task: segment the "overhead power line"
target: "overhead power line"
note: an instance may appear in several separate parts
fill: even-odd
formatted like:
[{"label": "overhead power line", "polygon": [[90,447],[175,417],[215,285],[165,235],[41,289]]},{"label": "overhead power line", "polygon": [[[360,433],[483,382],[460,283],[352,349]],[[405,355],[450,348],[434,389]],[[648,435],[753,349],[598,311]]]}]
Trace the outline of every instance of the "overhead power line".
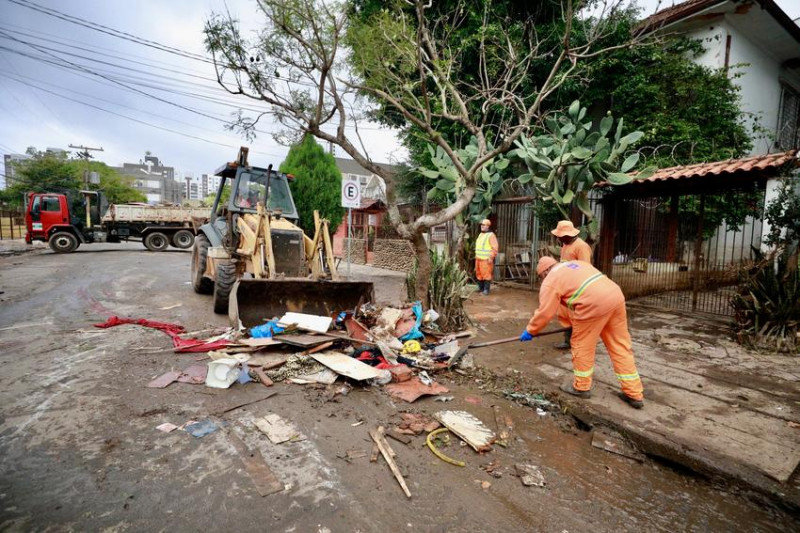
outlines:
[{"label": "overhead power line", "polygon": [[[121,118],[153,128],[179,135],[204,142],[228,148],[238,148],[238,146],[217,142],[201,137],[158,125],[106,109],[99,106],[63,95],[31,83],[27,83],[16,80],[16,81],[30,87],[63,99],[77,103]],[[277,153],[261,152],[256,152],[266,155],[277,156]]]},{"label": "overhead power line", "polygon": [[133,42],[169,53],[184,57],[190,59],[207,63],[214,64],[212,60],[203,56],[176,48],[154,41],[150,40],[97,23],[50,8],[35,3],[27,0],[7,0],[10,2],[29,9],[75,24],[106,34]]}]

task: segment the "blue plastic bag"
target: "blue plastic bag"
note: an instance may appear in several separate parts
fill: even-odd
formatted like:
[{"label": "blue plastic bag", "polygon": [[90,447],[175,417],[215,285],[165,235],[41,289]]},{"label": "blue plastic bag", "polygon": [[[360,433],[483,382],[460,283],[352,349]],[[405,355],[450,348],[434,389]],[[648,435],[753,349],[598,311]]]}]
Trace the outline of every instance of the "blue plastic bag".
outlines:
[{"label": "blue plastic bag", "polygon": [[255,327],[250,330],[250,334],[252,338],[271,338],[275,334],[279,334],[284,332],[284,328],[280,327],[277,320],[270,320],[265,324]]},{"label": "blue plastic bag", "polygon": [[415,315],[416,319],[415,324],[409,332],[399,338],[399,340],[404,342],[408,340],[420,339],[424,337],[424,334],[419,329],[422,323],[423,315],[422,303],[418,301],[413,303],[412,309]]}]

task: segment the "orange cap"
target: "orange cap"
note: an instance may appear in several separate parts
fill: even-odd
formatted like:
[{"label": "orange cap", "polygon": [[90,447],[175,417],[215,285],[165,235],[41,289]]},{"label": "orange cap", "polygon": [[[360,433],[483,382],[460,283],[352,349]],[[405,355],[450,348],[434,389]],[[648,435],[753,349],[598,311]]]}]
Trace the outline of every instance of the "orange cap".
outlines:
[{"label": "orange cap", "polygon": [[547,270],[558,263],[555,259],[549,256],[544,256],[538,261],[537,268],[537,273],[540,277]]},{"label": "orange cap", "polygon": [[577,236],[580,232],[573,224],[570,220],[562,220],[558,222],[556,229],[551,231],[552,234],[557,237],[562,237],[567,236],[572,237]]}]

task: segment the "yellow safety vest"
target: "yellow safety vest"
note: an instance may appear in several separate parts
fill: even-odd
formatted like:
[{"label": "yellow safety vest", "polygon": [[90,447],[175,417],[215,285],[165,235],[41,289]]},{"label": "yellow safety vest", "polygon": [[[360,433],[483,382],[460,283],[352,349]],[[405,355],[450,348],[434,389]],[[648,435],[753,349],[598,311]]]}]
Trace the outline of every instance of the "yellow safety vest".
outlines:
[{"label": "yellow safety vest", "polygon": [[492,232],[485,232],[487,233],[482,233],[477,237],[476,244],[476,259],[485,260],[491,259],[492,255],[492,249],[491,245],[490,238],[493,234]]}]

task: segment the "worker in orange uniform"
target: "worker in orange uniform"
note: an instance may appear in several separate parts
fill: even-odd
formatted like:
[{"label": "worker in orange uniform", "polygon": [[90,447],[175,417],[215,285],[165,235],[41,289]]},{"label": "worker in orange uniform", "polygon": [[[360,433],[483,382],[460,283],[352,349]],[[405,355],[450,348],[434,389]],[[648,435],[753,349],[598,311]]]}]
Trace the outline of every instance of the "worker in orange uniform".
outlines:
[{"label": "worker in orange uniform", "polygon": [[573,330],[571,342],[574,379],[571,384],[562,385],[561,390],[583,398],[590,398],[596,350],[598,338],[602,339],[611,358],[614,371],[621,385],[620,398],[636,409],[643,408],[643,387],[635,365],[630,334],[628,330],[625,299],[620,287],[586,261],[572,261],[558,263],[551,257],[542,257],[537,266],[537,273],[543,279],[539,295],[539,305],[519,340],[528,341],[545,327],[563,304],[567,307]]},{"label": "worker in orange uniform", "polygon": [[[558,222],[557,228],[550,232],[557,238],[561,244],[560,261],[580,260],[588,263],[592,263],[592,252],[591,248],[585,241],[578,237],[579,231],[570,220],[563,220]],[[565,332],[563,341],[554,345],[555,348],[565,350],[570,348],[570,342],[572,330],[570,329]],[[569,327],[570,325],[566,307],[560,307],[558,313],[558,319],[562,326]]]},{"label": "worker in orange uniform", "polygon": [[483,219],[480,224],[481,232],[476,239],[475,250],[476,262],[475,269],[480,293],[488,296],[493,275],[495,257],[497,256],[499,248],[497,239],[494,233],[490,231],[491,223],[488,219]]}]

